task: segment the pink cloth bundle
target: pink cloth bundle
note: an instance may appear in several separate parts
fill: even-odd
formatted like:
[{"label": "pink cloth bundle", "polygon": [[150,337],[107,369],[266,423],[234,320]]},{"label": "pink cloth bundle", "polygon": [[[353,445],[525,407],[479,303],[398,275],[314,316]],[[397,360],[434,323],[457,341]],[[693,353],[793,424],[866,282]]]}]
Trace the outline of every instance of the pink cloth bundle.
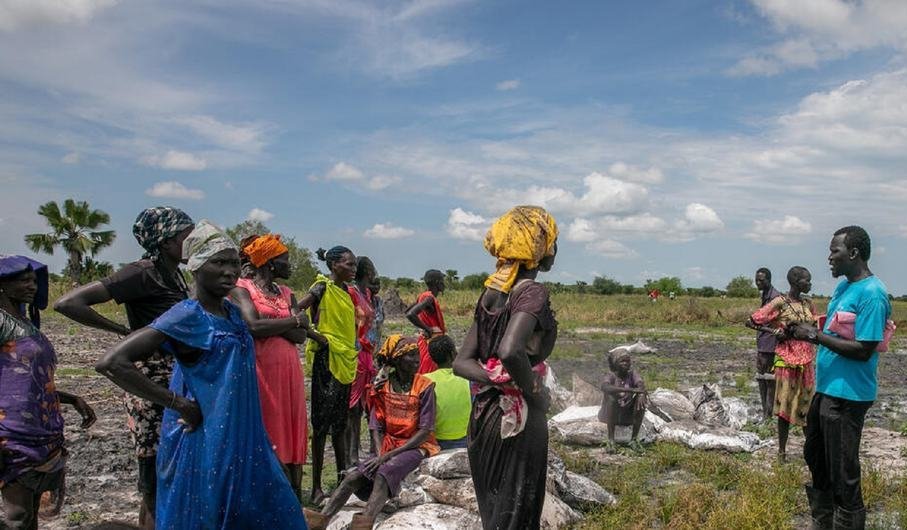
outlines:
[{"label": "pink cloth bundle", "polygon": [[[834,313],[830,322],[827,330],[843,338],[850,340],[854,340],[855,336],[855,326],[856,314],[852,312],[840,311]],[[889,343],[896,329],[895,323],[889,319],[886,323],[883,333],[883,337],[876,348],[877,353],[887,352]]]},{"label": "pink cloth bundle", "polygon": [[[503,394],[499,401],[499,405],[503,411],[503,415],[501,419],[501,438],[505,439],[517,435],[524,430],[528,411],[528,406],[521,392],[498,358],[491,358],[483,365],[492,382],[499,386]],[[543,378],[547,372],[547,363],[543,362],[533,366],[532,370]]]}]

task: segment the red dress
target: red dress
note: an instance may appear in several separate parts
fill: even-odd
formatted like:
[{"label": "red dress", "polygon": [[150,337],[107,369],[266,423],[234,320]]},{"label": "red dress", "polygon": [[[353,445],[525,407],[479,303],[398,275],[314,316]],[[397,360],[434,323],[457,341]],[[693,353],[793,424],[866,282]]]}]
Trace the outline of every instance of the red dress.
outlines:
[{"label": "red dress", "polygon": [[[433,302],[433,312],[425,311],[420,312],[417,316],[421,322],[430,328],[439,328],[442,332],[433,334],[433,336],[446,334],[446,328],[442,312],[439,304],[437,300],[430,291],[425,291],[419,295],[416,304],[421,304],[426,298],[432,298]],[[437,366],[432,360],[429,354],[428,345],[428,341],[424,335],[420,335],[418,339],[420,354],[420,364],[417,373],[422,374],[429,373],[437,370]]]},{"label": "red dress", "polygon": [[353,301],[356,314],[357,340],[359,344],[359,352],[356,376],[350,387],[349,407],[352,408],[361,403],[364,409],[367,395],[366,389],[376,374],[373,359],[374,346],[368,338],[369,332],[374,325],[374,311],[370,291],[362,292],[354,285],[349,285],[348,291]]},{"label": "red dress", "polygon": [[[307,449],[307,416],[303,369],[296,345],[283,337],[255,338],[256,368],[260,400],[264,424],[270,440],[280,462],[286,464],[305,464]],[[280,295],[263,292],[249,279],[238,279],[237,286],[246,288],[261,318],[286,318],[291,316],[291,289],[280,285]]]}]

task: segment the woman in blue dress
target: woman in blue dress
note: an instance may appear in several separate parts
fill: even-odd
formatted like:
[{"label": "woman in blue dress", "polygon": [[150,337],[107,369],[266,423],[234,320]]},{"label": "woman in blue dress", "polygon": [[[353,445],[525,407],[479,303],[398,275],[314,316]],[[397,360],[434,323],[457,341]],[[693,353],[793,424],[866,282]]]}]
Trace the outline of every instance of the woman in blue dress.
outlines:
[{"label": "woman in blue dress", "polygon": [[[183,253],[195,280],[195,297],[174,306],[146,328],[135,332],[104,355],[96,369],[125,390],[166,408],[157,460],[158,476],[156,519],[158,529],[307,529],[301,509],[273,451],[264,428],[258,393],[253,340],[237,308],[225,299],[241,273],[238,249],[229,237],[207,221],[201,221],[185,241]],[[157,385],[136,369],[133,363],[146,358],[159,348],[173,353],[177,362],[169,390]]]}]

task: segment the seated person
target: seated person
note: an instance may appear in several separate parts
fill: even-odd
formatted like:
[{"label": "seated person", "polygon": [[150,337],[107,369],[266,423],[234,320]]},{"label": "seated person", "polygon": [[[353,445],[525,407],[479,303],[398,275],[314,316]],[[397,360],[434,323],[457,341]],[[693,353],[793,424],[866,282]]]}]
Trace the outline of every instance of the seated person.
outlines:
[{"label": "seated person", "polygon": [[399,493],[403,479],[416,468],[425,457],[432,456],[440,451],[433,433],[436,416],[434,385],[429,379],[416,373],[419,365],[419,350],[417,341],[398,335],[390,335],[376,355],[376,359],[381,367],[370,390],[368,400],[370,412],[369,427],[376,446],[380,448],[378,456],[361,462],[347,475],[331,496],[322,512],[305,509],[305,517],[311,530],[325,530],[334,515],[341,509],[352,494],[368,502],[365,511],[354,515],[350,526],[352,530],[371,529],[376,517],[388,499]]},{"label": "seated person", "polygon": [[635,370],[631,370],[631,355],[627,352],[622,350],[609,355],[609,365],[611,373],[607,374],[601,386],[604,395],[598,419],[608,425],[608,443],[613,446],[615,438],[615,429],[617,425],[625,426],[632,425],[632,441],[636,441],[641,427],[647,404],[647,396],[645,386],[641,377]]},{"label": "seated person", "polygon": [[465,379],[453,374],[452,363],[457,354],[454,342],[448,335],[442,335],[430,339],[428,344],[430,357],[438,367],[435,371],[425,374],[425,377],[434,382],[437,408],[435,430],[435,435],[439,445],[442,450],[466,447],[466,436],[471,410],[471,398],[469,382]]}]

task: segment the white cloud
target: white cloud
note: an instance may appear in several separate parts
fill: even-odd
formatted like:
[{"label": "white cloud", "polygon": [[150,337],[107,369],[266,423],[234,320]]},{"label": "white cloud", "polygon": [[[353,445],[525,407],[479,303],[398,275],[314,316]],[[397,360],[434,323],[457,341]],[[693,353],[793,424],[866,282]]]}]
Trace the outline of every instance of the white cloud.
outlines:
[{"label": "white cloud", "polygon": [[225,189],[232,191],[234,190],[234,186],[232,182],[233,181],[225,181],[224,184]]},{"label": "white cloud", "polygon": [[724,228],[724,223],[715,211],[711,208],[703,204],[697,203],[691,203],[686,206],[683,218],[679,220],[675,223],[673,233],[668,237],[681,241],[691,240],[698,235],[702,235],[719,231]]},{"label": "white cloud", "polygon": [[183,171],[200,171],[206,169],[208,165],[206,159],[191,153],[172,150],[168,150],[163,156],[157,155],[149,155],[141,158],[141,162],[146,165],[163,169]]},{"label": "white cloud", "polygon": [[462,209],[458,207],[450,211],[446,226],[446,230],[449,235],[457,239],[462,239],[476,241],[483,241],[486,233],[490,225],[490,220],[479,215]]},{"label": "white cloud", "polygon": [[331,181],[350,182],[359,181],[364,179],[364,173],[359,169],[345,162],[338,162],[321,178],[326,181]]},{"label": "white cloud", "polygon": [[607,239],[591,242],[586,245],[586,249],[596,254],[615,259],[628,259],[637,257],[639,253],[620,242],[614,240]]},{"label": "white cloud", "polygon": [[366,184],[369,189],[377,191],[385,189],[394,185],[398,184],[403,180],[399,177],[395,176],[374,176],[376,177],[369,178]]},{"label": "white cloud", "polygon": [[213,117],[204,115],[195,115],[184,117],[175,117],[173,121],[187,127],[203,139],[217,146],[238,151],[252,153],[259,153],[265,145],[264,137],[266,125],[259,123],[235,125],[220,121]]},{"label": "white cloud", "polygon": [[373,226],[364,232],[364,237],[376,239],[399,239],[409,237],[415,234],[414,230],[402,227],[396,226],[391,223],[378,223]]},{"label": "white cloud", "polygon": [[254,207],[248,212],[246,219],[252,221],[267,222],[274,218],[274,214],[270,212],[260,208]]},{"label": "white cloud", "polygon": [[597,173],[592,173],[584,178],[584,183],[586,187],[586,191],[575,204],[576,212],[583,214],[620,213],[628,213],[638,211],[644,206],[648,198],[648,189],[638,184],[630,183]]},{"label": "white cloud", "polygon": [[84,23],[91,19],[97,12],[117,4],[117,0],[5,0],[0,3],[0,30],[11,31],[23,27],[50,24]]},{"label": "white cloud", "polygon": [[590,220],[582,218],[575,218],[568,226],[566,233],[566,240],[578,242],[589,242],[595,239],[597,235],[594,225]]},{"label": "white cloud", "polygon": [[647,184],[656,184],[664,181],[664,176],[660,168],[654,167],[646,169],[641,168],[621,162],[616,162],[608,167],[608,174],[614,177],[625,181],[642,183]]},{"label": "white cloud", "polygon": [[760,243],[776,245],[793,245],[799,243],[802,237],[812,233],[812,227],[810,223],[802,220],[795,216],[787,215],[783,219],[777,220],[755,220],[751,231],[744,236]]},{"label": "white cloud", "polygon": [[156,182],[151,188],[145,190],[145,194],[154,197],[193,200],[200,200],[204,198],[206,194],[201,190],[188,188],[180,182],[172,181]]},{"label": "white cloud", "polygon": [[731,75],[774,75],[786,70],[801,68],[816,68],[820,62],[835,59],[858,51],[881,47],[892,49],[901,53],[907,50],[907,3],[897,0],[804,0],[798,1],[776,0],[750,0],[781,36],[781,41],[753,54],[745,57],[727,71]]},{"label": "white cloud", "polygon": [[61,158],[61,162],[66,164],[73,165],[80,163],[80,157],[79,153],[75,152],[70,152]]},{"label": "white cloud", "polygon": [[495,87],[497,91],[510,91],[515,90],[520,87],[521,83],[519,79],[513,79],[509,80],[505,80],[497,83]]}]

